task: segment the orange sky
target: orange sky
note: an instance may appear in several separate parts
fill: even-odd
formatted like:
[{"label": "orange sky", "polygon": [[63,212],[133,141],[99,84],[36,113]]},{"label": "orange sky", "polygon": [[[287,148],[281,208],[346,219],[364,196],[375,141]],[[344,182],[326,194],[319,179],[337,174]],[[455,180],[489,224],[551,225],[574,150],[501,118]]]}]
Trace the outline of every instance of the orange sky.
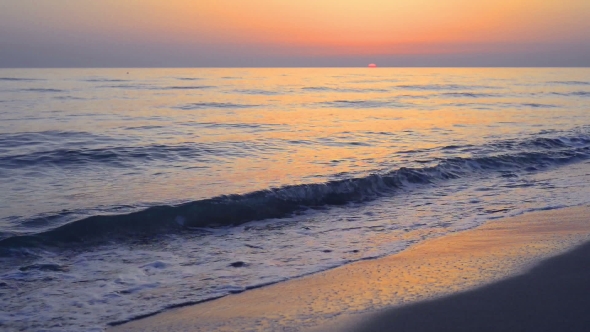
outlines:
[{"label": "orange sky", "polygon": [[64,44],[77,42],[110,43],[124,43],[160,46],[167,45],[191,46],[204,50],[238,50],[245,53],[264,50],[268,54],[298,56],[337,56],[370,55],[492,53],[525,50],[530,45],[588,44],[586,34],[590,29],[590,1],[586,0],[306,0],[111,0],[91,1],[69,0],[20,0],[0,2],[0,35],[12,41],[20,39],[41,43],[53,39]]}]

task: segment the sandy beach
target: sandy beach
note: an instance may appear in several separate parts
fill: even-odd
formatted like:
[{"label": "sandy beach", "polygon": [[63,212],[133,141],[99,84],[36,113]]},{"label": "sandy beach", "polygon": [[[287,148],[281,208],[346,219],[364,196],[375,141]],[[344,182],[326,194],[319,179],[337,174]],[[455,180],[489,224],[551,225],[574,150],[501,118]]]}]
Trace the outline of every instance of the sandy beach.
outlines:
[{"label": "sandy beach", "polygon": [[109,331],[306,331],[505,331],[578,330],[588,319],[583,312],[590,301],[588,261],[590,245],[581,245],[590,238],[589,206],[576,207],[528,213],[523,215],[491,221],[477,228],[425,241],[397,254],[378,259],[358,262],[320,273],[248,291],[192,306],[170,310],[153,316],[112,327]]}]

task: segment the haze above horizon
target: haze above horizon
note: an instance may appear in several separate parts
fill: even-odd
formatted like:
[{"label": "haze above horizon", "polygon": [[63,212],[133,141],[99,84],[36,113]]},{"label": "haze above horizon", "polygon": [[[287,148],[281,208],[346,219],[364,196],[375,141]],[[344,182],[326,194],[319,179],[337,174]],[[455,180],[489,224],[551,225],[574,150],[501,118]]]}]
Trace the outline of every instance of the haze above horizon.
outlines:
[{"label": "haze above horizon", "polygon": [[476,2],[469,0],[359,0],[279,1],[257,0],[242,1],[222,0],[107,0],[99,1],[53,0],[0,0],[0,67],[365,67],[372,62],[382,67],[422,66],[427,67],[522,67],[557,67],[590,66],[590,40],[585,35],[590,29],[590,0],[485,0]]}]

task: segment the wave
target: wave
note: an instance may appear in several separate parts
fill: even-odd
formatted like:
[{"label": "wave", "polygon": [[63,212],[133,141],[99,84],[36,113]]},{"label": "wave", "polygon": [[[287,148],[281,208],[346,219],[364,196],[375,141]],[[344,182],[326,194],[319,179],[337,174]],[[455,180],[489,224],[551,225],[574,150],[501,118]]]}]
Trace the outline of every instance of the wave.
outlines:
[{"label": "wave", "polygon": [[590,85],[590,82],[588,81],[549,81],[548,84],[568,85]]},{"label": "wave", "polygon": [[585,134],[581,134],[574,136],[546,137],[537,137],[522,141],[516,140],[508,140],[498,141],[484,146],[484,149],[490,147],[496,151],[518,151],[522,150],[531,151],[542,152],[546,150],[550,151],[550,152],[554,150],[561,151],[566,148],[581,148],[585,149],[590,146],[590,136]]},{"label": "wave", "polygon": [[90,79],[85,79],[81,81],[88,82],[130,82],[131,80],[118,79],[100,78],[94,78]]},{"label": "wave", "polygon": [[47,88],[31,88],[27,89],[24,89],[20,91],[32,92],[51,93],[66,92],[63,90]]},{"label": "wave", "polygon": [[464,102],[462,103],[453,103],[445,104],[446,106],[463,107],[472,107],[476,109],[483,109],[492,110],[498,108],[523,108],[521,107],[530,108],[558,108],[561,106],[551,104],[531,103],[494,103],[472,102]]},{"label": "wave", "polygon": [[570,93],[570,96],[590,96],[590,91],[578,91]]},{"label": "wave", "polygon": [[360,108],[358,109],[367,108],[376,108],[399,107],[406,107],[407,104],[396,103],[391,101],[375,100],[334,100],[336,101],[322,102],[316,103],[322,107],[339,108]]},{"label": "wave", "polygon": [[87,98],[78,97],[74,96],[57,96],[53,98],[59,100],[87,100]]},{"label": "wave", "polygon": [[[101,87],[123,89],[148,90],[199,90],[206,89],[215,88],[215,86],[205,85],[183,86],[163,86],[144,84],[120,84],[116,85],[105,85]],[[106,81],[109,82],[127,82],[125,81]]]},{"label": "wave", "polygon": [[146,90],[150,90],[157,89],[157,88],[151,85],[147,84],[118,84],[116,85],[101,85],[97,87],[101,87],[104,88],[125,89],[133,89]]},{"label": "wave", "polygon": [[556,108],[560,106],[549,104],[531,103],[521,103],[523,104],[519,104],[522,106],[536,108]]},{"label": "wave", "polygon": [[452,97],[457,97],[462,98],[460,97],[475,98],[484,98],[495,97],[499,97],[499,95],[491,94],[479,93],[459,92],[452,92],[448,93],[444,93],[440,94],[443,96]]},{"label": "wave", "polygon": [[551,94],[562,96],[568,96],[581,97],[585,97],[590,96],[590,91],[573,91],[575,92],[562,93],[558,92],[554,92]]},{"label": "wave", "polygon": [[235,90],[231,92],[242,94],[253,95],[277,95],[281,94],[281,93],[277,91],[273,91],[257,89],[244,89],[240,90]]},{"label": "wave", "polygon": [[0,148],[13,149],[17,149],[26,147],[30,149],[33,146],[46,146],[49,144],[66,144],[70,142],[77,144],[92,143],[104,143],[118,141],[115,139],[108,136],[94,134],[87,132],[65,131],[44,131],[40,132],[3,133],[0,133]]},{"label": "wave", "polygon": [[221,102],[206,102],[202,103],[191,103],[175,107],[182,110],[193,110],[202,109],[221,108],[230,109],[243,108],[247,108],[256,107],[260,105],[241,104]]},{"label": "wave", "polygon": [[237,123],[230,123],[224,122],[226,123],[208,122],[191,122],[187,125],[193,126],[197,126],[205,128],[212,128],[235,129],[233,128],[248,130],[255,130],[259,132],[266,131],[274,130],[282,126],[274,124],[259,124]]},{"label": "wave", "polygon": [[[26,167],[58,166],[63,168],[86,167],[97,165],[116,167],[122,167],[133,166],[139,163],[158,161],[167,161],[183,159],[198,161],[201,156],[215,154],[228,156],[229,152],[222,149],[204,144],[189,143],[174,145],[168,145],[126,146],[91,148],[75,148],[69,149],[63,148],[13,155],[0,155],[0,168],[12,169]],[[245,152],[232,151],[230,155],[235,156]],[[14,143],[9,142],[10,146],[14,147]],[[0,147],[4,144],[0,139]]]},{"label": "wave", "polygon": [[349,93],[363,93],[376,92],[380,93],[389,92],[389,90],[385,89],[362,88],[353,89],[351,88],[337,88],[318,86],[313,86],[309,87],[305,87],[301,88],[301,90],[308,91],[328,92]]},{"label": "wave", "polygon": [[156,90],[196,90],[205,89],[214,88],[214,86],[169,86],[171,87],[153,88]]},{"label": "wave", "polygon": [[[138,212],[115,215],[97,215],[75,221],[48,231],[30,235],[13,236],[0,240],[0,247],[7,248],[43,245],[90,243],[104,239],[111,241],[116,238],[131,239],[136,235],[158,234],[188,230],[192,228],[213,227],[238,225],[252,221],[286,217],[305,210],[371,200],[379,197],[395,195],[400,189],[408,190],[417,185],[435,185],[443,181],[495,172],[504,176],[540,170],[565,164],[590,159],[590,136],[583,134],[557,137],[533,137],[525,141],[509,140],[494,142],[480,147],[479,151],[489,150],[488,154],[469,157],[456,157],[434,160],[435,165],[421,168],[404,167],[383,173],[313,184],[293,185],[242,194],[227,195],[175,205],[154,206]],[[444,149],[474,149],[471,145],[463,147],[454,145],[439,148]]]},{"label": "wave", "polygon": [[499,89],[499,87],[494,86],[472,85],[448,84],[426,84],[422,85],[398,85],[394,87],[401,89],[416,90],[435,90],[433,91],[442,90],[463,90],[486,89]]},{"label": "wave", "polygon": [[5,77],[0,77],[0,81],[40,81],[44,79],[25,78],[6,77]]}]

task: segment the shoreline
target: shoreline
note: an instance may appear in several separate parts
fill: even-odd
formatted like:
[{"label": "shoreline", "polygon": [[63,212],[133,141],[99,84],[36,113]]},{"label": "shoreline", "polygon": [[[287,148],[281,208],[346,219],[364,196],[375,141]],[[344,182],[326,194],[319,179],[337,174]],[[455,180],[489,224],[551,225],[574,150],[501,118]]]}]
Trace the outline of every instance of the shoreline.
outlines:
[{"label": "shoreline", "polygon": [[217,330],[222,331],[245,330],[315,330],[344,330],[358,325],[358,331],[372,331],[369,327],[378,322],[386,322],[393,314],[387,310],[398,310],[472,290],[509,278],[526,274],[529,268],[544,259],[555,256],[578,246],[590,239],[590,223],[586,222],[590,213],[590,206],[581,206],[528,213],[514,217],[492,220],[476,228],[424,241],[396,254],[373,260],[355,262],[337,268],[206,302],[190,306],[170,310],[109,328],[108,331],[200,331]]}]

